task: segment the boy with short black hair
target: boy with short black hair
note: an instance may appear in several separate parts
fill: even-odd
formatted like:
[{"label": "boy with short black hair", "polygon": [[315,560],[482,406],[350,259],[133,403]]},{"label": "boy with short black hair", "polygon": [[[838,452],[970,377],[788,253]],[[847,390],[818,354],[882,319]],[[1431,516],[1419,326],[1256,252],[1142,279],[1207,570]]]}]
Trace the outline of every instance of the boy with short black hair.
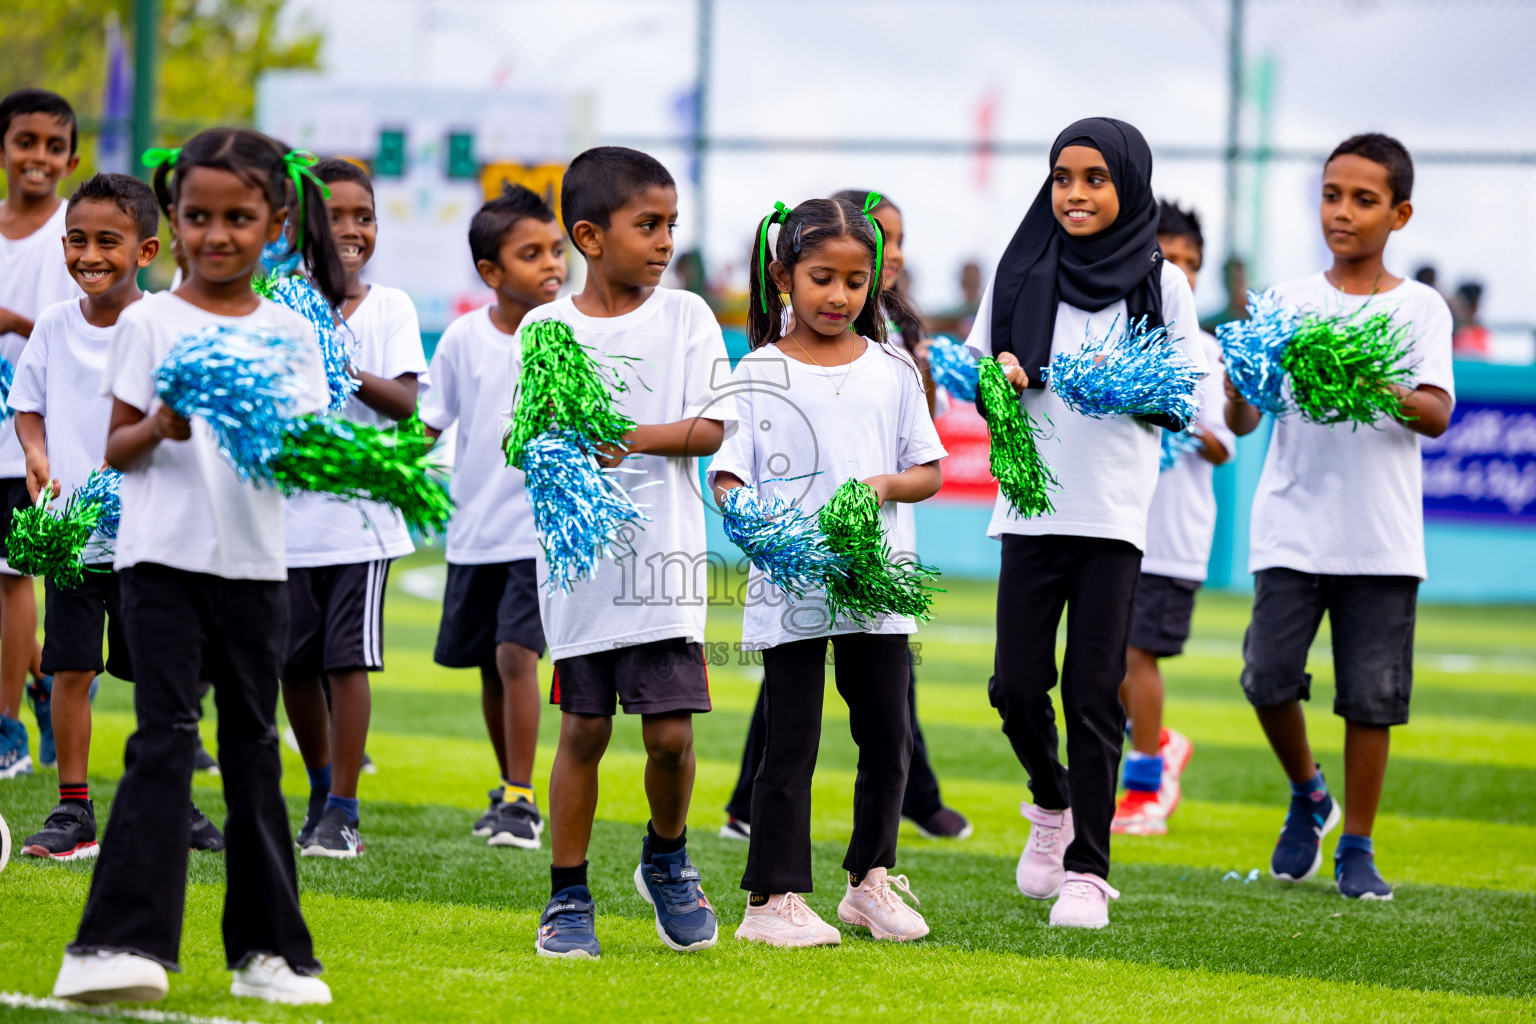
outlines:
[{"label": "boy with short black hair", "polygon": [[[1314,424],[1294,416],[1276,419],[1252,511],[1250,569],[1257,576],[1253,615],[1245,640],[1242,685],[1292,786],[1291,806],[1270,864],[1275,878],[1304,881],[1322,866],[1321,839],[1339,823],[1340,812],[1312,755],[1300,702],[1311,694],[1306,655],[1325,611],[1331,622],[1336,692],[1334,712],[1345,719],[1343,832],[1335,852],[1335,881],[1342,897],[1392,899],[1392,890],[1375,868],[1371,835],[1387,764],[1391,726],[1408,722],[1417,589],[1426,574],[1422,514],[1422,474],[1419,435],[1437,437],[1446,430],[1454,404],[1450,311],[1441,295],[1425,285],[1393,276],[1383,265],[1384,247],[1411,218],[1412,161],[1401,142],[1373,132],[1348,138],[1333,151],[1322,170],[1321,227],[1334,259],[1331,269],[1276,288],[1286,306],[1327,315],[1387,311],[1407,333],[1411,384],[1394,386],[1402,405],[1394,418],[1365,429]],[[1227,381],[1227,422],[1239,436],[1256,428],[1262,416]]]},{"label": "boy with short black hair", "polygon": [[[17,367],[39,311],[52,304],[81,294],[61,256],[60,240],[65,232],[65,206],[57,194],[58,183],[78,166],[76,116],[67,101],[52,92],[23,88],[0,99],[0,152],[7,181],[7,194],[0,206],[0,357],[9,369]],[[18,575],[0,560],[0,780],[32,771],[27,731],[19,720],[19,704],[30,671],[34,681],[27,687],[40,727],[39,760],[46,765],[53,761],[53,738],[49,722],[48,679],[40,672],[35,595],[32,579]],[[9,532],[13,511],[29,504],[24,454],[12,428],[0,427],[0,539]]]},{"label": "boy with short black hair", "polygon": [[[46,488],[49,498],[67,497],[103,465],[111,400],[99,392],[107,349],[120,312],[143,296],[136,281],[138,270],[152,262],[158,251],[158,206],[149,186],[124,174],[92,176],[75,191],[67,204],[64,254],[70,274],[86,293],[85,298],[54,303],[39,313],[17,369],[8,401],[16,415],[15,429],[25,453],[26,486],[33,502]],[[97,825],[87,783],[91,719],[89,695],[97,674],[108,667],[118,679],[133,679],[122,630],[118,578],[112,570],[108,543],[94,536],[82,556],[90,569],[79,587],[65,589],[45,580],[46,609],[42,669],[53,677],[50,705],[58,756],[59,802],[40,831],[22,842],[22,854],[64,860],[84,859],[97,855]],[[109,658],[102,659],[104,627],[108,638]]]},{"label": "boy with short black hair", "polygon": [[[1127,713],[1131,747],[1123,762],[1122,791],[1111,826],[1111,832],[1144,835],[1163,834],[1181,796],[1180,778],[1193,750],[1189,740],[1177,730],[1163,727],[1164,684],[1157,660],[1181,654],[1189,633],[1196,592],[1206,577],[1217,513],[1212,469],[1227,460],[1236,442],[1224,419],[1223,377],[1214,371],[1201,380],[1197,393],[1199,416],[1189,430],[1200,440],[1197,452],[1174,452],[1171,466],[1165,458],[1148,514],[1147,539],[1133,608],[1121,702]],[[1165,200],[1160,202],[1157,238],[1165,260],[1185,272],[1193,291],[1203,262],[1203,235],[1198,215]],[[1199,340],[1211,368],[1221,365],[1220,346],[1214,337],[1202,332]]]},{"label": "boy with short black hair", "polygon": [[[612,361],[628,388],[614,390],[614,409],[637,424],[620,444],[599,449],[600,463],[642,470],[648,523],[625,538],[627,549],[566,590],[545,588],[543,618],[555,669],[551,700],[562,708],[561,734],[551,777],[552,897],[541,918],[535,943],[539,955],[583,958],[600,956],[586,858],[596,808],[599,764],[608,743],[618,701],[627,714],[640,714],[647,759],[645,778],[651,817],[633,882],[655,911],[658,932],[667,946],[680,952],[706,949],[718,939],[717,921],[686,851],[686,820],[695,770],[691,715],[711,709],[703,647],[706,606],[694,575],[706,560],[707,546],[696,459],[716,452],[735,420],[727,402],[716,402],[710,380],[717,364],[729,368],[721,330],[704,300],[689,292],[657,287],[673,253],[678,194],[672,177],[656,159],[632,149],[599,146],[573,159],[562,183],[562,215],[569,235],[589,269],[583,291],[529,312],[522,325],[553,318],[570,324],[577,341]],[[681,562],[682,595],[669,595],[667,565]]]},{"label": "boy with short black hair", "polygon": [[565,280],[564,240],[553,211],[532,191],[517,185],[482,206],[471,221],[468,243],[479,275],[495,294],[495,302],[457,318],[445,331],[431,359],[428,388],[419,414],[429,436],[435,437],[458,423],[451,488],[456,507],[447,533],[447,582],[434,661],[450,668],[479,668],[482,681],[482,710],[501,773],[500,783],[490,791],[491,805],[471,829],[491,845],[538,849],[543,825],[531,786],[540,712],[537,663],[545,648],[538,601],[535,561],[538,544],[520,470],[508,465],[501,444],[520,366],[518,324],[530,309],[553,300]]}]

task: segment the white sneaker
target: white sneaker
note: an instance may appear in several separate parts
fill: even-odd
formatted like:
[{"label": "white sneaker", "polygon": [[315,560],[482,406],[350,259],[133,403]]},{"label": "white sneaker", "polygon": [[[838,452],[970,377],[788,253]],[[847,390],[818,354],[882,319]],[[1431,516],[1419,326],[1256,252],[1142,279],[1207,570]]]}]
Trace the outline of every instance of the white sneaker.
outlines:
[{"label": "white sneaker", "polygon": [[292,970],[285,958],[270,954],[257,954],[249,959],[244,966],[235,971],[230,990],[232,995],[239,997],[252,997],[270,1002],[294,1005],[315,1004],[330,1004],[332,997],[328,985],[319,978],[299,975]]},{"label": "white sneaker", "polygon": [[1023,895],[1032,899],[1043,900],[1056,896],[1061,887],[1064,874],[1063,860],[1066,850],[1075,836],[1071,810],[1051,811],[1026,803],[1021,805],[1021,813],[1031,824],[1031,831],[1016,868],[1016,884]]},{"label": "white sneaker", "polygon": [[927,935],[930,929],[921,915],[906,904],[893,888],[900,888],[917,903],[905,875],[889,876],[886,868],[873,866],[857,888],[850,884],[838,908],[838,918],[848,924],[869,929],[874,939],[889,939],[900,942],[918,939]]},{"label": "white sneaker", "polygon": [[1099,929],[1109,925],[1108,901],[1119,897],[1120,893],[1097,875],[1067,871],[1061,887],[1060,895],[1050,912],[1049,923],[1053,926]]},{"label": "white sneaker", "polygon": [[827,945],[840,945],[841,936],[838,930],[824,921],[808,906],[800,895],[795,893],[773,894],[766,904],[760,907],[749,904],[742,921],[735,933],[737,940],[756,941],[779,947],[805,947]]},{"label": "white sneaker", "polygon": [[148,1002],[164,998],[168,991],[167,972],[161,964],[148,958],[128,953],[91,952],[84,954],[65,953],[52,993],[54,997],[86,1003],[107,1003],[123,1001]]}]

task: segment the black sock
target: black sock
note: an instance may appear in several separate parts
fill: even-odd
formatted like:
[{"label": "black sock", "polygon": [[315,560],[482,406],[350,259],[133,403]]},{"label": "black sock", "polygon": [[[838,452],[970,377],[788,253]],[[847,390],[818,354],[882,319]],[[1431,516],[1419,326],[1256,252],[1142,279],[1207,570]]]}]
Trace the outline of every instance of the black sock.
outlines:
[{"label": "black sock", "polygon": [[861,884],[865,876],[863,873],[850,872],[848,872],[850,886],[856,888]]},{"label": "black sock", "polygon": [[686,826],[680,835],[673,839],[667,839],[659,836],[654,829],[653,825],[648,820],[647,827],[647,840],[646,847],[648,855],[676,853],[686,846]]},{"label": "black sock", "polygon": [[552,865],[551,872],[551,897],[558,895],[561,891],[575,886],[586,887],[588,883],[587,871],[589,862],[583,861],[580,865],[571,867],[563,867]]},{"label": "black sock", "polygon": [[749,905],[755,907],[765,906],[771,897],[770,893],[754,892],[749,892]]}]

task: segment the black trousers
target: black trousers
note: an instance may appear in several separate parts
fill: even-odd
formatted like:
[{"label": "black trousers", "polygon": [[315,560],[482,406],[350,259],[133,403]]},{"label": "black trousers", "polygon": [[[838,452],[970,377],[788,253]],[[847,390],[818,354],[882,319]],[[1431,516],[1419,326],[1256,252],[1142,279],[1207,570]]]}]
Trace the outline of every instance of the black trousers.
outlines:
[{"label": "black trousers", "polygon": [[[1027,774],[1036,806],[1051,810],[1072,809],[1076,837],[1065,853],[1065,869],[1108,878],[1109,844],[1125,716],[1118,695],[1126,673],[1126,648],[1142,553],[1125,541],[1071,536],[1003,536],[999,583],[994,674],[988,686],[990,701],[1002,717],[1004,731]],[[1055,640],[1064,605],[1067,613],[1067,641],[1060,682],[1071,772],[1060,762],[1054,710],[1049,692],[1057,683]]]},{"label": "black trousers", "polygon": [[[930,762],[925,740],[917,717],[915,687],[915,663],[909,647],[909,676],[908,707],[913,737],[913,748],[901,812],[904,817],[922,821],[943,808],[939,783]],[[737,783],[726,807],[728,816],[750,824],[753,783],[762,757],[765,722],[764,697],[761,689],[749,728]]]},{"label": "black trousers", "polygon": [[842,867],[861,875],[873,867],[894,868],[902,802],[913,745],[907,705],[911,665],[906,635],[855,633],[790,642],[764,650],[764,750],[752,791],[750,846],[741,888],[761,893],[811,892],[811,784],[819,749],[828,638],[833,645],[836,687],[849,708],[851,734],[859,750],[855,784],[853,832]]},{"label": "black trousers", "polygon": [[123,570],[121,585],[126,637],[136,670],[135,703],[138,727],[127,743],[124,773],[116,793],[73,952],[123,951],[145,956],[175,970],[183,921],[189,837],[188,813],[203,672],[212,682],[218,714],[218,746],[228,817],[225,824],[227,885],[222,925],[228,966],[236,969],[257,953],[281,954],[298,974],[319,973],[309,932],[300,911],[293,847],[280,783],[281,769],[276,723],[279,669],[286,649],[290,602],[283,582],[234,580],[146,564]]}]

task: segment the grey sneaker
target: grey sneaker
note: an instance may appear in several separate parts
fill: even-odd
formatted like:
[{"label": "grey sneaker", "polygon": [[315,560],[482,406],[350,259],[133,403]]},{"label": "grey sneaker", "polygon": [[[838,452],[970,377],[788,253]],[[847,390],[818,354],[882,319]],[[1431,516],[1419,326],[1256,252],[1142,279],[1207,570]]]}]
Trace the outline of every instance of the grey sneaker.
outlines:
[{"label": "grey sneaker", "polygon": [[325,809],[308,843],[301,850],[303,856],[315,856],[342,859],[354,859],[365,851],[365,846],[358,831],[358,822],[351,820],[342,808],[333,806]]},{"label": "grey sneaker", "polygon": [[537,807],[532,802],[521,798],[512,802],[502,802],[498,807],[488,842],[488,846],[509,846],[527,849],[539,849],[543,823]]},{"label": "grey sneaker", "polygon": [[487,837],[491,835],[494,828],[498,811],[503,802],[504,787],[498,786],[487,792],[490,802],[489,808],[477,819],[472,829],[472,834],[476,836]]}]

